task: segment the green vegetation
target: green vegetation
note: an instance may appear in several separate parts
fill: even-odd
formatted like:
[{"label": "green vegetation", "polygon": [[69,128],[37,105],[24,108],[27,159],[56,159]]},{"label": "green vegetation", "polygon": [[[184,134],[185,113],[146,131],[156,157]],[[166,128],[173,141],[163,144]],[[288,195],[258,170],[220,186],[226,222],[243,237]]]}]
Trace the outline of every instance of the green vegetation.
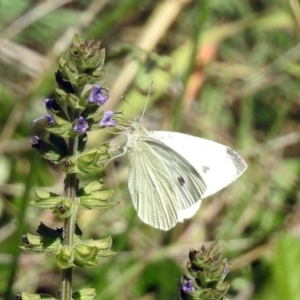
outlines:
[{"label": "green vegetation", "polygon": [[[36,200],[33,188],[40,187],[56,193],[63,192],[63,175],[59,169],[41,158],[30,146],[30,137],[37,134],[30,125],[30,121],[45,113],[43,100],[52,96],[55,81],[53,76],[58,64],[58,59],[68,47],[75,32],[84,38],[101,40],[106,51],[105,82],[110,88],[110,97],[106,110],[123,111],[124,121],[128,123],[143,110],[150,85],[153,80],[150,100],[143,121],[148,129],[175,130],[210,139],[227,145],[236,150],[248,163],[248,169],[244,175],[223,191],[205,200],[195,217],[167,232],[162,232],[141,223],[132,206],[127,186],[127,157],[119,158],[105,166],[104,181],[106,189],[114,189],[113,201],[121,202],[111,209],[102,211],[80,211],[78,222],[86,240],[112,236],[114,249],[118,255],[100,260],[100,267],[91,269],[75,269],[74,283],[75,289],[96,287],[97,299],[106,300],[175,300],[178,296],[178,286],[182,274],[186,272],[189,249],[199,250],[202,245],[214,241],[219,241],[223,255],[231,264],[226,280],[230,282],[228,299],[257,300],[297,300],[300,257],[300,195],[298,191],[300,167],[300,122],[300,49],[299,45],[300,7],[297,1],[256,1],[222,0],[203,1],[179,0],[155,1],[145,0],[101,1],[97,0],[61,1],[52,7],[45,1],[20,1],[0,0],[0,231],[0,297],[6,300],[23,291],[56,294],[60,281],[60,271],[51,257],[21,251],[22,234],[35,231],[41,222],[52,228],[61,227],[61,222],[52,213],[29,205],[30,201]],[[90,135],[88,144],[90,148],[117,137],[108,130],[102,130]],[[118,140],[113,145],[122,146]]]}]

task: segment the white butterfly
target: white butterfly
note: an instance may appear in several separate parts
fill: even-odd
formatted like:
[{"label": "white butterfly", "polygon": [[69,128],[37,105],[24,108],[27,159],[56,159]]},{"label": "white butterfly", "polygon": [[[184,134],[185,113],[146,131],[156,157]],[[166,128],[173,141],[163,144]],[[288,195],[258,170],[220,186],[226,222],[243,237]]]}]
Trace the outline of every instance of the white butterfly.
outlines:
[{"label": "white butterfly", "polygon": [[177,222],[181,222],[185,219],[192,217],[200,207],[201,199],[216,193],[236,179],[246,170],[247,164],[237,153],[230,148],[215,142],[185,134],[175,132],[159,131],[148,132],[139,122],[134,121],[130,128],[126,130],[127,142],[123,150],[129,154],[129,179],[128,186],[134,206],[140,219],[153,227],[163,230],[168,230],[175,226]]}]

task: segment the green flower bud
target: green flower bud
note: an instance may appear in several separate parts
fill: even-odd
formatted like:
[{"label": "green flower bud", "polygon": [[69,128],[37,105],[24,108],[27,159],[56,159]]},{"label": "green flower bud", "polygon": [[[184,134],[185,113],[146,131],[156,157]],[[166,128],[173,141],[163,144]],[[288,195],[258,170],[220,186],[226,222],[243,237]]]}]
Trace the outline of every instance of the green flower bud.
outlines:
[{"label": "green flower bud", "polygon": [[72,248],[68,246],[63,246],[58,252],[57,250],[56,257],[58,266],[63,269],[69,268],[73,265],[74,259],[74,253]]},{"label": "green flower bud", "polygon": [[98,251],[97,247],[89,245],[84,242],[82,244],[78,245],[76,245],[74,249],[75,253],[75,257],[74,264],[81,267],[93,267],[98,265],[97,259],[96,261]]},{"label": "green flower bud", "polygon": [[226,299],[225,295],[229,288],[229,283],[223,281],[228,271],[228,266],[227,259],[222,259],[220,249],[217,243],[213,243],[209,248],[202,246],[199,251],[193,250],[189,252],[189,261],[187,264],[187,268],[190,274],[194,279],[194,281],[186,276],[181,280],[181,300],[186,299],[211,300],[212,299],[221,300]]},{"label": "green flower bud", "polygon": [[80,155],[78,156],[77,161],[77,167],[79,171],[85,173],[100,172],[103,170],[103,166],[105,162],[109,159],[111,155],[108,153],[109,145],[110,144],[104,144],[97,147],[84,152]]},{"label": "green flower bud", "polygon": [[69,199],[65,199],[67,198],[63,199],[54,206],[53,212],[58,215],[61,219],[64,219],[70,216],[74,211],[74,203]]}]

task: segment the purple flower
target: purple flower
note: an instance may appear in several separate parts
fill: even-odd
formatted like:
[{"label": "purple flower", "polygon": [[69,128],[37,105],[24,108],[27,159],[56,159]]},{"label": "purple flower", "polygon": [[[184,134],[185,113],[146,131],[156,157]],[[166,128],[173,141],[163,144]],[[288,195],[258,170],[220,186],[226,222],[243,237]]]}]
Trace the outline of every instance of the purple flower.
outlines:
[{"label": "purple flower", "polygon": [[32,146],[37,145],[38,145],[40,138],[37,136],[32,136],[30,140]]},{"label": "purple flower", "polygon": [[73,130],[81,134],[85,133],[86,131],[89,127],[88,122],[84,118],[80,116],[78,119],[77,123],[74,127]]},{"label": "purple flower", "polygon": [[43,116],[42,116],[32,121],[31,124],[32,125],[36,122],[42,119],[46,119],[45,118],[48,120],[48,124],[46,125],[50,126],[54,126],[55,124],[54,118],[50,115],[45,115]]},{"label": "purple flower", "polygon": [[223,273],[223,277],[222,275],[223,280],[224,280],[229,271],[229,269],[232,264],[231,263],[226,261],[225,266]]},{"label": "purple flower", "polygon": [[55,124],[54,118],[50,115],[46,115],[44,116],[48,121],[48,126],[54,126]]},{"label": "purple flower", "polygon": [[114,112],[112,111],[108,111],[104,112],[102,119],[100,122],[100,126],[105,127],[113,127],[117,124],[117,120],[113,119],[112,118],[114,114]]},{"label": "purple flower", "polygon": [[44,100],[45,105],[47,110],[50,111],[53,109],[53,104],[54,100],[49,98],[48,98]]},{"label": "purple flower", "polygon": [[89,102],[91,103],[95,103],[99,105],[102,105],[106,102],[109,97],[108,90],[105,89],[97,85],[95,86],[94,86],[91,93],[89,97]]},{"label": "purple flower", "polygon": [[195,291],[195,289],[193,285],[192,284],[192,280],[185,276],[182,276],[181,281],[181,290],[185,292],[191,292]]},{"label": "purple flower", "polygon": [[44,142],[37,136],[32,136],[30,139],[31,147],[37,149],[41,149],[42,145],[41,147],[41,143]]}]

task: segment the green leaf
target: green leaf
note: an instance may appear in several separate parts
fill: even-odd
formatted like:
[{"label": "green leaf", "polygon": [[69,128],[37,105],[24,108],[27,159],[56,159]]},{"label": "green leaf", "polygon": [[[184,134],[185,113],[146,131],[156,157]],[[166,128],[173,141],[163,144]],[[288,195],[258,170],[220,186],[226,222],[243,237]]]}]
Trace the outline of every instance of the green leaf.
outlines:
[{"label": "green leaf", "polygon": [[[55,91],[56,95],[58,99],[64,99],[67,95],[67,94],[64,90],[57,87],[56,86]],[[59,63],[65,64],[65,62],[62,57],[59,59]]]},{"label": "green leaf", "polygon": [[[66,126],[71,124],[67,119],[59,117],[60,116],[54,115],[53,116],[54,120],[56,125],[61,126]],[[51,127],[51,125],[48,126]]]},{"label": "green leaf", "polygon": [[85,288],[87,289],[82,289],[79,291],[75,292],[72,294],[73,298],[73,300],[91,300],[95,299],[96,293],[95,289],[93,288]]},{"label": "green leaf", "polygon": [[55,230],[46,226],[42,223],[41,223],[38,228],[37,233],[38,231],[39,236],[29,234],[28,232],[26,236],[28,243],[24,246],[22,248],[30,252],[37,253],[45,253],[51,255],[56,254],[57,250],[61,248],[62,240],[62,233],[61,229],[57,229]]},{"label": "green leaf", "polygon": [[300,248],[299,239],[294,237],[286,232],[283,232],[279,237],[277,245],[275,251],[275,260],[273,264],[273,277],[274,281],[272,285],[276,292],[276,300],[298,300],[299,298],[298,292],[299,288],[300,268],[299,269],[300,261]]},{"label": "green leaf", "polygon": [[57,205],[58,204],[63,201],[63,197],[60,196],[54,193],[46,191],[41,189],[35,188],[34,190],[36,195],[38,198],[39,199],[29,202],[33,205],[37,207],[43,208],[54,209]]},{"label": "green leaf", "polygon": [[28,242],[32,245],[35,246],[41,245],[42,243],[41,244],[42,237],[40,236],[32,235],[29,233],[26,234]]},{"label": "green leaf", "polygon": [[23,300],[41,300],[45,299],[50,300],[57,300],[57,298],[53,298],[51,295],[45,294],[32,294],[24,292],[23,291],[21,295],[22,299]]},{"label": "green leaf", "polygon": [[59,195],[45,190],[39,188],[35,188],[34,191],[36,195],[39,199],[46,199],[52,197],[59,197]]},{"label": "green leaf", "polygon": [[55,123],[55,125],[48,125],[46,128],[47,131],[60,136],[68,137],[70,131],[71,133],[72,129],[72,125],[69,121],[54,114],[53,116]]},{"label": "green leaf", "polygon": [[36,143],[31,145],[33,146],[32,147],[37,150],[40,155],[46,159],[54,164],[58,164],[60,160],[64,157],[64,153],[61,152],[61,150],[54,146],[48,143],[41,139],[38,139]]},{"label": "green leaf", "polygon": [[55,125],[50,127],[46,127],[46,130],[51,133],[64,137],[68,137],[70,132],[72,128],[72,124],[68,124],[66,125]]},{"label": "green leaf", "polygon": [[106,161],[110,158],[110,154],[107,152],[109,147],[108,144],[104,144],[97,147],[82,153],[77,159],[77,170],[84,173],[100,172],[103,170],[103,166]]},{"label": "green leaf", "polygon": [[101,178],[100,180],[91,182],[82,188],[78,191],[78,195],[81,196],[88,195],[94,192],[101,190],[103,187],[103,182]]},{"label": "green leaf", "polygon": [[110,249],[105,249],[107,250],[99,250],[97,256],[97,258],[102,258],[111,257],[117,254],[118,253]]},{"label": "green leaf", "polygon": [[[65,101],[68,106],[73,108],[76,109],[83,109],[86,107],[82,105],[81,106],[81,102],[82,102],[80,98],[73,94],[69,93],[65,98]],[[82,103],[82,104],[86,104],[84,103]]]},{"label": "green leaf", "polygon": [[95,240],[89,240],[85,242],[88,245],[97,247],[99,250],[103,250],[108,249],[112,246],[112,239],[113,238],[109,237],[105,239]]},{"label": "green leaf", "polygon": [[57,236],[48,234],[49,235],[44,235],[38,236],[27,233],[26,235],[28,242],[29,243],[21,247],[23,249],[29,252],[34,253],[45,253],[49,255],[54,255],[60,248],[62,243],[62,239],[61,235]]},{"label": "green leaf", "polygon": [[114,192],[111,190],[105,190],[103,191],[98,191],[91,194],[87,196],[84,196],[80,197],[80,205],[85,208],[90,209],[102,209],[111,207],[117,204],[116,202],[109,202],[109,200]]},{"label": "green leaf", "polygon": [[[87,106],[85,110],[82,112],[81,116],[85,118],[85,119],[89,119],[94,118],[103,113],[103,106],[97,105],[89,105],[91,106]],[[99,130],[99,127],[98,128]]]}]

